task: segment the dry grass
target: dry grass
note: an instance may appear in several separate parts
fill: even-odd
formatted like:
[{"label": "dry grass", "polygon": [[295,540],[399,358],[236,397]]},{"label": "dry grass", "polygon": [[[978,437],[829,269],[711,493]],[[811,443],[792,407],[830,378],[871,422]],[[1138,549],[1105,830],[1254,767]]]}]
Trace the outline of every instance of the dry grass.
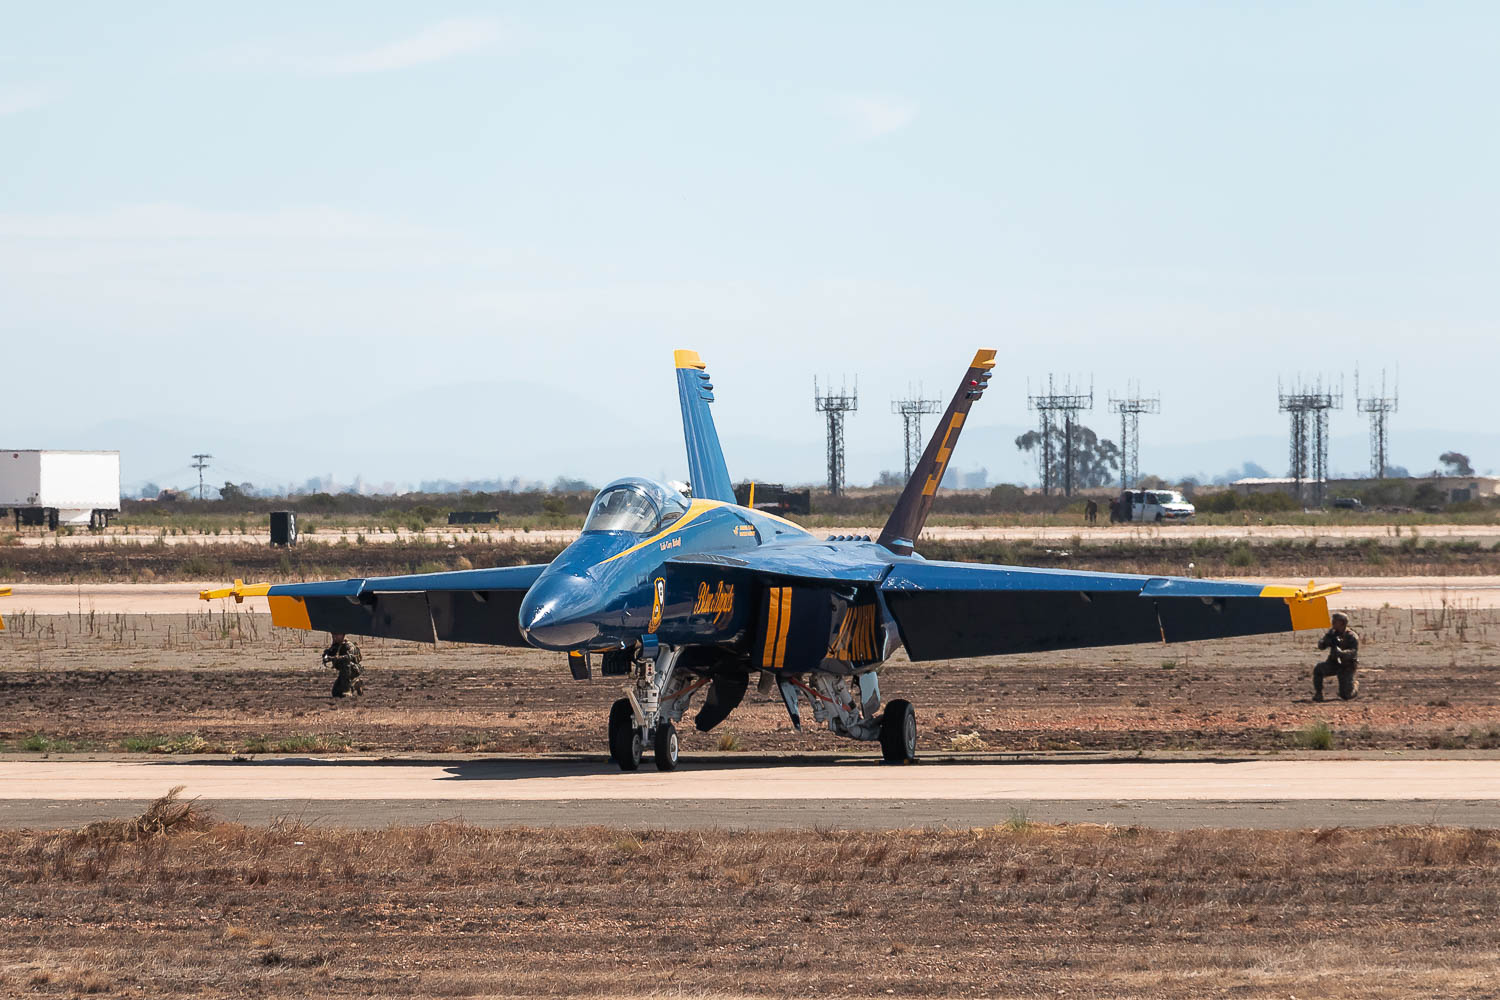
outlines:
[{"label": "dry grass", "polygon": [[1413,827],[1365,830],[1164,832],[1092,826],[1054,827],[1019,821],[997,828],[947,832],[620,833],[609,830],[487,830],[452,823],[369,833],[284,824],[255,828],[177,816],[183,803],[165,800],[123,836],[0,832],[0,995],[276,996],[706,995],[1003,996],[1188,997],[1230,995],[1347,997],[1490,996],[1500,955],[1500,843],[1494,831]]}]

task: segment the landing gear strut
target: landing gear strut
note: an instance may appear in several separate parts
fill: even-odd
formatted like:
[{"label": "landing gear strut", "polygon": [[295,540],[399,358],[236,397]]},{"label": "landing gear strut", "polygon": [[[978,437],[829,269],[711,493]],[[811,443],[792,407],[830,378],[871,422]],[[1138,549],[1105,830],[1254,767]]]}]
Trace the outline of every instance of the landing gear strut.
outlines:
[{"label": "landing gear strut", "polygon": [[672,771],[679,762],[679,744],[675,722],[681,719],[693,692],[708,680],[695,682],[689,672],[674,669],[682,650],[662,647],[654,658],[643,658],[633,661],[624,697],[613,703],[609,720],[609,741],[611,756],[624,772],[639,769],[645,747],[649,744],[654,752],[654,762],[659,771]]}]

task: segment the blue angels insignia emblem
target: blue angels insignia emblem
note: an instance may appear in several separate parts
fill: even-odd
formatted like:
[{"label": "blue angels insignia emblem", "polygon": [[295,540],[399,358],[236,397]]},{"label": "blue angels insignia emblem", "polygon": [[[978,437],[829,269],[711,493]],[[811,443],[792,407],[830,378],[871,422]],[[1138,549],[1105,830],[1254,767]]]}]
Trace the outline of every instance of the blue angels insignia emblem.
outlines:
[{"label": "blue angels insignia emblem", "polygon": [[665,599],[665,579],[657,576],[653,582],[653,606],[647,632],[653,634],[657,632],[663,618]]}]

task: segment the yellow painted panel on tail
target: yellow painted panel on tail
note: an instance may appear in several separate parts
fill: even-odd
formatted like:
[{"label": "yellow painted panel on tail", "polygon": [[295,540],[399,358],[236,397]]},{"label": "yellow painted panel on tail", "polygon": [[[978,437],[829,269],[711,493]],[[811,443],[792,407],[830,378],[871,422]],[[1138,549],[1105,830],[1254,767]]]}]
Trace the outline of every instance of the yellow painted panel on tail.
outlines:
[{"label": "yellow painted panel on tail", "polygon": [[979,349],[971,363],[971,368],[977,368],[990,369],[994,368],[995,364],[996,351],[992,349]]},{"label": "yellow painted panel on tail", "polygon": [[702,370],[706,369],[706,365],[696,351],[688,350],[675,350],[674,355],[675,367],[679,369],[686,368],[692,368]]},{"label": "yellow painted panel on tail", "polygon": [[304,599],[292,596],[268,596],[273,626],[306,630],[311,630],[310,618]]}]

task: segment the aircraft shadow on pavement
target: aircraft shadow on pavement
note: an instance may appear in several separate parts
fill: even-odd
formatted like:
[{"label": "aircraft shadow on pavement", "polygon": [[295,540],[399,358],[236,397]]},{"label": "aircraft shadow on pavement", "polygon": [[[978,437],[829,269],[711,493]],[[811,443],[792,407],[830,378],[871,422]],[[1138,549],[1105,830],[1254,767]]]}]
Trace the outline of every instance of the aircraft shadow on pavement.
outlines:
[{"label": "aircraft shadow on pavement", "polygon": [[[449,763],[441,780],[470,780],[503,781],[537,778],[617,774],[626,782],[642,774],[660,774],[648,758],[642,761],[639,773],[621,772],[617,765],[606,757],[581,755],[573,759],[557,758],[530,760],[514,758],[473,760]],[[683,757],[673,773],[688,775],[694,772],[718,772],[759,769],[792,769],[818,767],[858,770],[924,766],[921,758],[909,765],[889,765],[879,759],[861,758],[799,758],[755,757],[730,760],[712,758],[696,759]],[[998,759],[928,758],[925,763],[974,767],[1004,767],[1049,764],[1079,765],[1206,763],[1223,764],[1242,763],[1255,759],[1243,757],[1200,757],[1163,760],[1111,757],[1087,759]]]},{"label": "aircraft shadow on pavement", "polygon": [[[579,753],[538,758],[518,757],[422,758],[258,757],[250,760],[225,758],[161,759],[150,763],[216,767],[401,768],[442,766],[445,776],[437,780],[469,780],[502,781],[615,774],[624,782],[646,774],[660,774],[649,757],[643,760],[638,774],[624,772],[605,754]],[[907,765],[889,765],[875,757],[806,756],[683,757],[674,773],[715,772],[772,768],[791,769],[818,767],[858,770],[940,765],[970,767],[1019,767],[1045,765],[1181,764],[1186,763],[1232,764],[1253,761],[1255,757],[1202,755],[1168,758],[1139,758],[1132,756],[1097,756],[1072,758],[995,755],[977,758],[935,755],[921,758]]]}]

